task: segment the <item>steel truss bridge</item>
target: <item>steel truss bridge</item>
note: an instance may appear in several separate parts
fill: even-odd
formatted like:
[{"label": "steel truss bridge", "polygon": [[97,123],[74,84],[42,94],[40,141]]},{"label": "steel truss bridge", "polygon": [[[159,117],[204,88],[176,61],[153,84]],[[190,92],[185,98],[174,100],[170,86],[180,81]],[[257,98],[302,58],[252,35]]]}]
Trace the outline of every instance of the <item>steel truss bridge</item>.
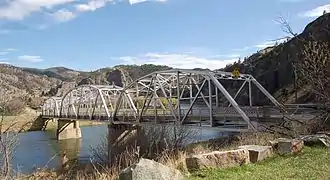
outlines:
[{"label": "steel truss bridge", "polygon": [[[46,100],[42,108],[42,116],[46,117],[78,119],[87,120],[108,121],[112,123],[167,123],[190,124],[197,124],[205,126],[220,126],[229,121],[237,125],[242,125],[252,129],[256,128],[253,122],[254,119],[281,119],[284,115],[293,113],[300,114],[310,108],[303,108],[302,105],[284,105],[280,103],[252,76],[248,74],[242,74],[234,77],[232,73],[220,71],[203,71],[179,69],[173,69],[171,70],[155,72],[140,78],[133,82],[125,86],[125,88],[113,85],[84,85],[78,86],[70,90],[62,97],[52,97]],[[255,106],[253,100],[256,91],[260,91],[269,101],[269,105]],[[234,87],[240,87],[233,92]]]}]

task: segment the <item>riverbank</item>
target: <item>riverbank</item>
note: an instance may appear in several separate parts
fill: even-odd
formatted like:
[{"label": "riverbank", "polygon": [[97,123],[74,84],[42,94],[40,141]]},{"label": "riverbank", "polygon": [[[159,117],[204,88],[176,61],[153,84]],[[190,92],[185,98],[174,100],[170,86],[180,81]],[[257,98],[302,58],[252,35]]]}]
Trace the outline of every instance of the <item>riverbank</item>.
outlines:
[{"label": "riverbank", "polygon": [[9,131],[20,132],[24,132],[29,130],[33,123],[38,117],[41,114],[37,112],[37,111],[27,107],[22,110],[22,112],[18,115],[12,116],[8,116],[0,117],[1,118],[3,118],[1,125],[2,125],[2,131],[8,130]]},{"label": "riverbank", "polygon": [[[37,111],[27,107],[18,115],[14,116],[4,116],[3,119],[1,126],[2,124],[2,129],[3,131],[8,129],[8,131],[21,132],[40,130],[40,129],[33,127],[35,122],[38,121],[39,115],[40,117],[40,112],[37,112]],[[91,126],[105,124],[105,122],[85,121],[79,121],[80,126],[82,127],[87,126]],[[57,122],[55,121],[49,121],[47,124],[45,131],[56,131],[57,127]]]},{"label": "riverbank", "polygon": [[247,180],[252,179],[300,179],[300,180],[307,179],[305,180],[314,179],[330,179],[330,149],[322,147],[306,147],[306,145],[300,154],[289,156],[283,156],[275,155],[275,156],[255,164],[250,164],[238,167],[223,169],[209,169],[197,171],[193,172],[191,177],[187,178],[190,180],[209,179],[227,179],[236,180],[243,179]]}]

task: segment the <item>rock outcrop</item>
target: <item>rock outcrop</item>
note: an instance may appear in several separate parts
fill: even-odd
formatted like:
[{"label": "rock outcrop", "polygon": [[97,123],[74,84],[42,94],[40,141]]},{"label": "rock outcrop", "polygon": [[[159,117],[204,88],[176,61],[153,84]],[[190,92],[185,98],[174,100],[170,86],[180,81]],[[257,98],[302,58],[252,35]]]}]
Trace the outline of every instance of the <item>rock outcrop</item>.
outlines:
[{"label": "rock outcrop", "polygon": [[249,154],[250,162],[255,163],[259,161],[261,161],[267,158],[272,156],[273,154],[272,146],[268,146],[250,145],[247,145],[238,147],[240,149],[245,149],[249,151]]},{"label": "rock outcrop", "polygon": [[122,170],[119,176],[119,180],[153,180],[151,179],[160,180],[182,180],[185,178],[184,177],[179,170],[173,169],[162,164],[154,161],[153,160],[145,159],[141,158],[138,163],[134,164],[126,169]]},{"label": "rock outcrop", "polygon": [[276,141],[278,142],[277,149],[278,153],[281,155],[289,154],[294,153],[299,153],[302,149],[304,145],[304,141],[299,139],[294,139],[280,138]]},{"label": "rock outcrop", "polygon": [[250,162],[249,155],[249,151],[245,149],[237,149],[239,150],[222,151],[224,152],[218,151],[214,151],[209,153],[203,154],[194,155],[186,159],[187,168],[191,170],[193,169],[214,168],[222,168],[229,167],[238,166],[249,163]]}]

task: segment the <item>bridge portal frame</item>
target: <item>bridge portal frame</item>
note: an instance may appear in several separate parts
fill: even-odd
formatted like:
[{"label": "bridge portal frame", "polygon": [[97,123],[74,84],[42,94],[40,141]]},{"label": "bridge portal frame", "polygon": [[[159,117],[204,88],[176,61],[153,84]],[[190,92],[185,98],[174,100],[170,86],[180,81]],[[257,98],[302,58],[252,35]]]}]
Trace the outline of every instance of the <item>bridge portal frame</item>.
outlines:
[{"label": "bridge portal frame", "polygon": [[[101,114],[97,114],[96,110],[98,107],[99,113],[104,112],[105,114],[106,120],[110,120],[113,114],[114,109],[116,108],[115,102],[117,97],[123,90],[123,88],[115,85],[82,85],[74,88],[68,91],[62,98],[60,107],[59,112],[59,116],[65,118],[71,118],[72,114],[77,119],[81,116],[87,116],[90,120],[97,115]],[[84,108],[85,112],[81,112]],[[127,98],[131,100],[130,96]],[[132,102],[127,102],[130,103]]]},{"label": "bridge portal frame", "polygon": [[[142,93],[144,99],[141,109],[136,107],[134,109],[135,123],[141,123],[142,117],[146,115],[147,110],[153,108],[155,115],[155,121],[157,116],[156,104],[165,111],[167,110],[160,97],[163,97],[165,100],[171,115],[175,121],[185,125],[187,116],[192,113],[193,107],[196,103],[197,99],[202,99],[208,108],[210,121],[210,126],[213,126],[214,105],[214,98],[215,100],[215,106],[219,107],[219,93],[224,96],[229,103],[229,107],[232,106],[248,125],[249,129],[255,129],[249,118],[235,100],[247,83],[248,84],[249,94],[249,105],[253,107],[251,85],[254,84],[275,106],[281,110],[285,110],[284,106],[275,99],[252,75],[246,74],[241,74],[237,77],[234,77],[231,72],[217,71],[204,71],[180,69],[172,69],[170,70],[154,72],[138,79],[124,88],[117,101],[117,105],[114,111],[113,122],[118,120],[117,116],[121,116],[123,108],[121,104],[126,101],[123,98],[127,92],[134,93],[137,100]],[[243,81],[243,83],[233,98],[220,81],[222,80]],[[181,100],[189,100],[189,106],[186,112],[183,113],[181,105]],[[173,97],[176,97],[176,108],[173,102]],[[207,85],[208,92],[202,89]],[[189,95],[187,98],[187,93],[183,93],[189,89]],[[197,92],[193,93],[193,89],[197,90]]]},{"label": "bridge portal frame", "polygon": [[42,115],[49,116],[58,116],[60,115],[59,111],[60,113],[60,107],[62,99],[62,97],[51,97],[47,99],[46,99],[42,107]]}]

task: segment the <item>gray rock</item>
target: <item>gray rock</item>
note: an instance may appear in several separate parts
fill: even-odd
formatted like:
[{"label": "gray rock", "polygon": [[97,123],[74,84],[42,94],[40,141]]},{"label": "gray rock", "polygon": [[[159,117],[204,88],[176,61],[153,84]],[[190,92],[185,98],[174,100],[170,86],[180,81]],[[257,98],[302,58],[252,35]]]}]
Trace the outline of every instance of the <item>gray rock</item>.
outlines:
[{"label": "gray rock", "polygon": [[186,164],[188,169],[190,170],[208,168],[222,168],[229,167],[238,166],[249,163],[250,162],[248,150],[244,149],[237,149],[239,150],[223,151],[214,151],[209,153],[196,155],[191,156],[186,158]]},{"label": "gray rock", "polygon": [[293,139],[279,138],[278,141],[278,145],[277,149],[279,154],[281,155],[293,153],[297,153],[301,151],[303,147],[304,143],[305,142],[299,139]]},{"label": "gray rock", "polygon": [[267,158],[272,156],[273,154],[272,146],[268,146],[250,145],[239,146],[240,149],[245,149],[249,151],[249,154],[250,162],[254,163],[260,161],[261,161]]},{"label": "gray rock", "polygon": [[179,170],[168,167],[160,163],[156,162],[152,160],[146,159],[141,158],[138,163],[134,164],[126,169],[122,170],[119,176],[119,180],[182,180],[185,178],[184,177]]}]

